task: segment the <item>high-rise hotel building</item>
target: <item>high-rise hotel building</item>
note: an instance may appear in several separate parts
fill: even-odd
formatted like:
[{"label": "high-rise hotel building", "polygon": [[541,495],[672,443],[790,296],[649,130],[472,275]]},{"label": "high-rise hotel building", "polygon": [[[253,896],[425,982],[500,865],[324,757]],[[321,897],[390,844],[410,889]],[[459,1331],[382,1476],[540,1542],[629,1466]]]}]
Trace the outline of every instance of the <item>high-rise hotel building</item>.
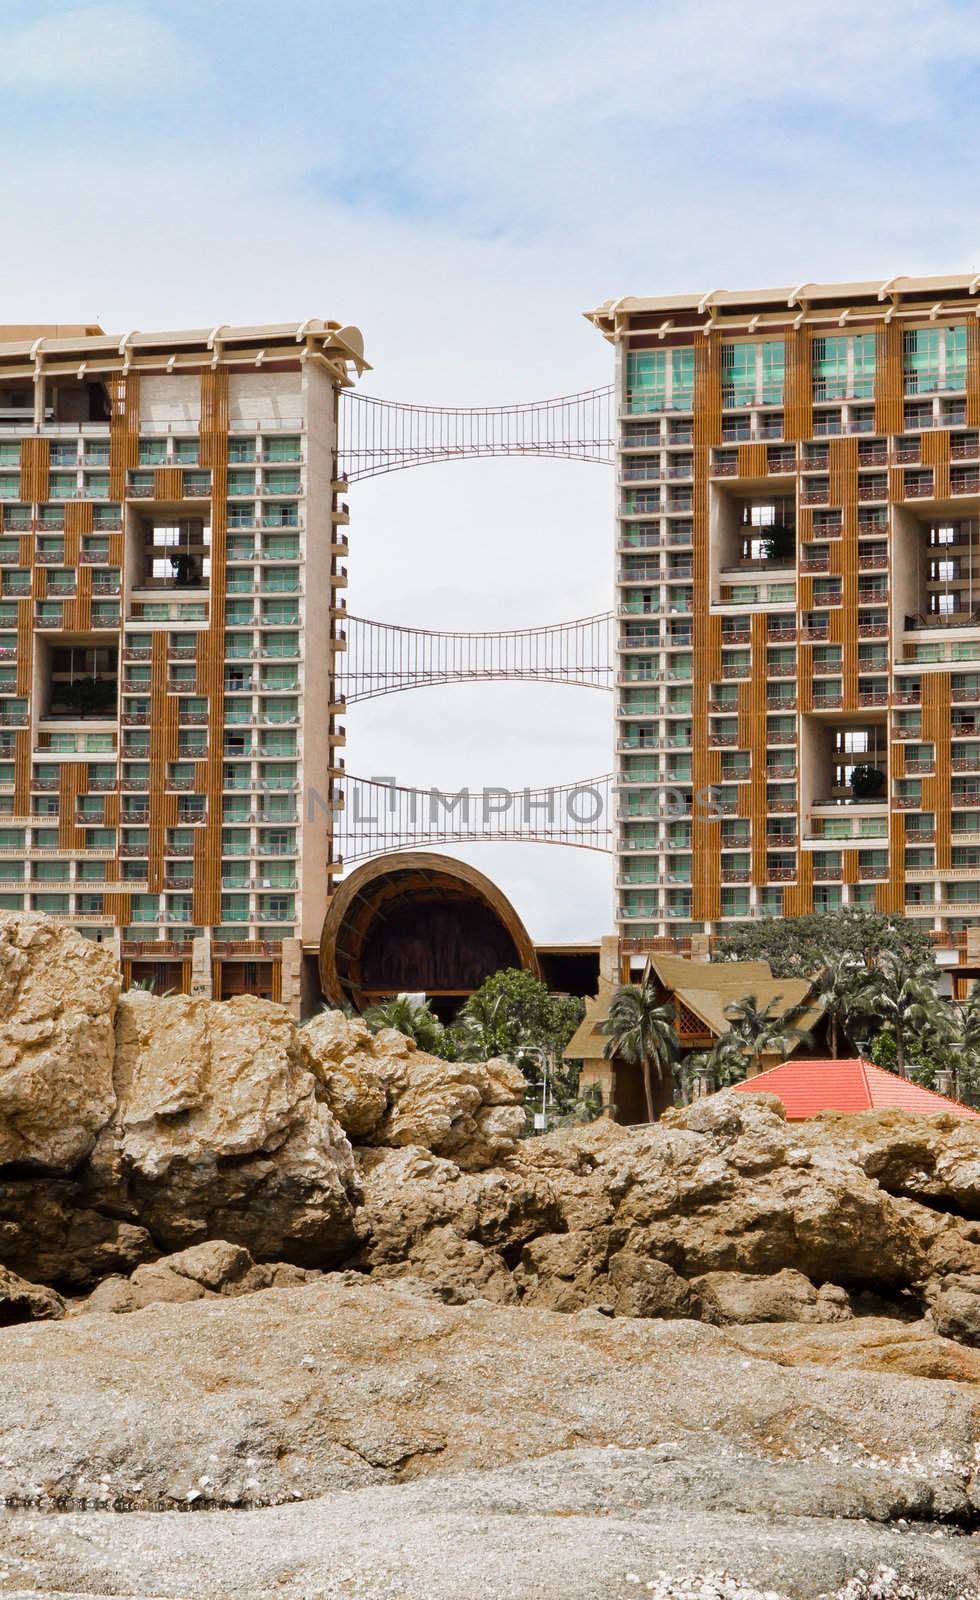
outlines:
[{"label": "high-rise hotel building", "polygon": [[365,364],[359,331],[313,318],[302,324],[106,336],[94,328],[0,328],[0,910],[43,910],[117,947],[128,980],[219,997],[246,991],[280,999],[298,1011],[312,975],[328,891],[337,867],[332,848],[331,807],[344,739],[334,669],[343,634],[347,510],[337,464],[338,393]]},{"label": "high-rise hotel building", "polygon": [[618,925],[623,937],[711,935],[747,918],[859,906],[909,915],[951,943],[980,915],[980,275],[619,299],[589,314],[616,349],[619,408],[617,554]]}]

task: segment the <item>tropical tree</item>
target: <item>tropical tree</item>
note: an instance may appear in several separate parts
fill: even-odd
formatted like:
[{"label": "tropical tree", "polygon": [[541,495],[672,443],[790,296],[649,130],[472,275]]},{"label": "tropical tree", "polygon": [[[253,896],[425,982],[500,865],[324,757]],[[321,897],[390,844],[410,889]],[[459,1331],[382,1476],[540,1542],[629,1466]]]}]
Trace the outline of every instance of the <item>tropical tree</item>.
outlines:
[{"label": "tropical tree", "polygon": [[933,951],[928,932],[911,919],[852,907],[830,913],[814,913],[794,918],[768,917],[730,931],[722,937],[716,959],[729,961],[766,959],[775,977],[812,977],[833,958],[849,956],[862,966],[874,965],[885,949],[901,953],[912,963],[926,970],[933,968]]},{"label": "tropical tree", "polygon": [[617,988],[612,997],[604,1030],[609,1036],[603,1052],[606,1058],[617,1056],[629,1064],[639,1066],[642,1073],[648,1121],[657,1121],[657,1098],[654,1093],[654,1080],[660,1086],[660,1102],[665,1100],[664,1087],[668,1088],[667,1105],[672,1098],[672,1065],[678,1049],[678,1039],[673,1024],[674,1004],[659,1004],[655,993],[651,987],[628,984]]},{"label": "tropical tree", "polygon": [[884,949],[875,964],[862,976],[855,994],[851,1014],[855,1017],[863,1015],[876,1018],[890,1030],[895,1040],[896,1069],[901,1076],[908,1077],[906,1058],[907,1044],[929,1031],[941,1034],[948,1025],[949,1018],[943,1014],[943,1003],[938,996],[933,975],[924,971],[920,963],[911,961],[895,950]]},{"label": "tropical tree", "polygon": [[743,1078],[745,1074],[745,1064],[741,1049],[728,1032],[715,1040],[710,1048],[689,1052],[680,1067],[686,1097],[685,1102],[690,1099],[694,1082],[700,1078],[710,1092]]},{"label": "tropical tree", "polygon": [[821,1001],[829,1026],[828,1030],[832,1059],[838,1059],[841,1034],[846,1035],[866,968],[851,952],[831,952],[823,957],[823,965],[815,983],[815,992]]},{"label": "tropical tree", "polygon": [[557,1065],[584,1013],[584,1001],[573,997],[552,995],[542,981],[523,969],[503,969],[489,976],[462,1007],[452,1030],[459,1056],[473,1060],[502,1056],[516,1064],[530,1077],[537,1077],[543,1055]]},{"label": "tropical tree", "polygon": [[806,1035],[792,1023],[792,1018],[800,1014],[801,1006],[780,1009],[782,995],[774,996],[760,1008],[756,994],[749,994],[724,1006],[724,1013],[731,1025],[731,1037],[753,1064],[753,1075],[761,1070],[762,1057],[769,1052],[785,1053],[789,1040],[800,1040]]},{"label": "tropical tree", "polygon": [[419,1048],[429,1053],[446,1058],[446,1050],[451,1047],[446,1031],[427,1003],[404,993],[369,1006],[364,1014],[364,1019],[375,1033],[384,1029],[393,1029],[414,1040]]}]

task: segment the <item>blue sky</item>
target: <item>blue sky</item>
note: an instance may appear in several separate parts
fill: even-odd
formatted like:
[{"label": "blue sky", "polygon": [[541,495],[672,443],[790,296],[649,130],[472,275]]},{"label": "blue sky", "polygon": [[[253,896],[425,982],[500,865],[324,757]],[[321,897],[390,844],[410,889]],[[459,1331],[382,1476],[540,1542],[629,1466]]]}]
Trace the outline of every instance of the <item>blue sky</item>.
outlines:
[{"label": "blue sky", "polygon": [[[536,398],[606,381],[611,353],[579,314],[606,296],[980,268],[980,199],[976,157],[980,95],[980,6],[960,0],[730,4],[730,0],[458,3],[306,0],[72,4],[62,0],[1,0],[0,86],[6,107],[4,321],[99,319],[108,330],[331,316],[360,324],[374,368],[363,387],[387,397],[463,404]],[[612,572],[611,475],[602,467],[529,461],[462,464],[391,475],[353,491],[349,605],[358,614],[437,627],[522,625],[591,613],[608,605]],[[382,699],[349,716],[348,766],[420,784],[567,782],[611,765],[609,698],[583,691],[476,685]],[[482,847],[464,852],[502,882],[538,938],[586,937],[609,929],[612,896],[606,860],[547,847]]]}]

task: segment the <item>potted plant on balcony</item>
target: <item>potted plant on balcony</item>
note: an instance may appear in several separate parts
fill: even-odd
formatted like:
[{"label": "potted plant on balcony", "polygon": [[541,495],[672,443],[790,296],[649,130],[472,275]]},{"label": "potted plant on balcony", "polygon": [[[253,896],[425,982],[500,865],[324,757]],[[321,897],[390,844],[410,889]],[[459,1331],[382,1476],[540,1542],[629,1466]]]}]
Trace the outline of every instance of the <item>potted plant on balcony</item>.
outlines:
[{"label": "potted plant on balcony", "polygon": [[885,773],[879,768],[871,764],[860,764],[852,770],[850,781],[851,792],[856,800],[871,800],[881,797],[885,791],[886,779]]},{"label": "potted plant on balcony", "polygon": [[766,530],[764,541],[764,552],[767,560],[778,565],[792,563],[795,558],[795,530],[784,524],[774,524]]}]

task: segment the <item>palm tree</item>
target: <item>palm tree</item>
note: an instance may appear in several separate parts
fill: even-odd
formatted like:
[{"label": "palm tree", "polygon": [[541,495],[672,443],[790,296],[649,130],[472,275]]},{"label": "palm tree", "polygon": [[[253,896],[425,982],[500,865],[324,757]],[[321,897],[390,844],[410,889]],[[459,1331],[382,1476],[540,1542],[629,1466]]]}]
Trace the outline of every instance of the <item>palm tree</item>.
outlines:
[{"label": "palm tree", "polygon": [[749,1058],[752,1069],[748,1075],[753,1076],[760,1072],[763,1055],[771,1051],[785,1053],[788,1040],[806,1037],[800,1030],[793,1026],[790,1019],[802,1010],[800,1005],[780,1011],[781,995],[774,996],[761,1008],[754,993],[725,1005],[724,1013],[731,1023],[731,1036]]},{"label": "palm tree", "polygon": [[852,1012],[874,1016],[891,1028],[895,1041],[897,1070],[902,1077],[908,1077],[906,1066],[906,1045],[917,1033],[933,1027],[941,1031],[944,1025],[942,1009],[933,980],[927,977],[920,966],[907,960],[901,953],[891,949],[883,949],[875,967],[864,974],[854,998]]},{"label": "palm tree", "polygon": [[603,1052],[606,1058],[618,1056],[631,1065],[639,1065],[642,1070],[648,1121],[658,1120],[654,1092],[654,1075],[659,1083],[662,1099],[665,1085],[672,1091],[672,1064],[678,1049],[678,1039],[673,1026],[674,1008],[672,1004],[659,1004],[653,989],[629,984],[618,987],[613,995],[604,1029],[609,1037]]},{"label": "palm tree", "polygon": [[840,1036],[846,1033],[863,977],[867,969],[851,954],[828,953],[824,956],[822,969],[816,981],[816,992],[823,1004],[824,1011],[829,1023],[829,1035],[832,1059],[838,1059]]},{"label": "palm tree", "polygon": [[702,1093],[709,1093],[744,1077],[744,1060],[741,1048],[729,1032],[717,1038],[710,1048],[692,1052],[685,1058],[684,1069],[688,1082],[694,1075],[702,1079]]},{"label": "palm tree", "polygon": [[376,1003],[365,1011],[364,1019],[374,1032],[389,1028],[393,1029],[414,1040],[419,1048],[434,1054],[440,1054],[444,1044],[444,1029],[431,1010],[428,1002],[415,1000],[405,993]]}]

